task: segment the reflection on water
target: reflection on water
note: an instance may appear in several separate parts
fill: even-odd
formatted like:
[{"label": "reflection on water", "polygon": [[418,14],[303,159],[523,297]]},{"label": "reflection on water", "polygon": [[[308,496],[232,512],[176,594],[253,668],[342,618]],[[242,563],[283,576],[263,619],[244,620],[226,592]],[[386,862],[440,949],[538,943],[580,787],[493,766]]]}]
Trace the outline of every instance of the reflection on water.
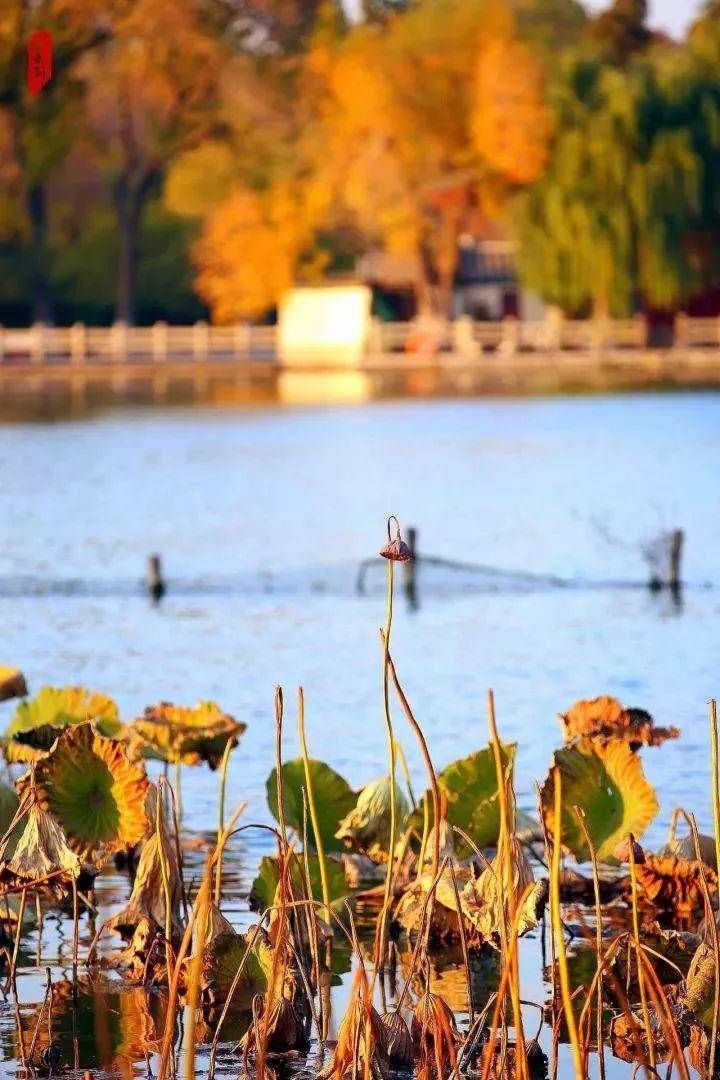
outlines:
[{"label": "reflection on water", "polygon": [[[248,800],[245,822],[268,821],[264,785],[273,760],[273,687],[304,684],[310,747],[357,786],[383,771],[385,750],[378,686],[381,585],[371,567],[364,595],[355,591],[357,569],[381,544],[386,512],[418,527],[420,552],[517,573],[509,578],[419,565],[417,610],[398,604],[394,632],[396,662],[439,767],[485,743],[485,689],[494,686],[502,735],[518,742],[517,779],[520,807],[534,809],[534,781],[543,776],[560,732],[554,716],[577,698],[606,692],[649,710],[659,724],[680,726],[683,738],[644,755],[645,770],[658,791],[662,810],[648,837],[651,844],[661,843],[673,805],[695,809],[701,829],[710,825],[705,702],[718,691],[716,635],[720,597],[720,396],[686,395],[552,400],[392,404],[334,410],[114,414],[88,422],[0,428],[0,593],[4,646],[0,661],[20,665],[32,685],[82,683],[114,695],[128,720],[159,699],[187,703],[212,698],[249,726],[229,771],[228,803]],[[143,1075],[162,1021],[163,997],[112,986],[82,983],[76,1009],[68,992],[72,934],[68,921],[46,914],[39,962],[32,930],[24,938],[19,990],[26,1051],[60,1054],[56,1068],[112,1068],[121,1075]],[[683,605],[638,587],[647,575],[640,546],[659,531],[678,525],[688,532]],[[227,860],[225,914],[241,929],[251,921],[245,900],[259,860],[271,848],[267,832],[249,829],[234,839]],[[199,769],[184,771],[183,792],[187,830],[212,837],[216,818],[216,776]],[[466,1015],[467,987],[450,951],[433,961],[432,984]],[[542,1005],[551,991],[539,975],[540,936],[522,943],[523,994]],[[97,881],[97,928],[127,899],[127,879],[109,870]],[[160,551],[170,589],[159,608],[150,607],[142,587],[147,556]],[[9,1000],[0,1006],[0,1035],[6,1073],[15,1073],[19,1050],[16,1017]],[[248,1014],[229,1019],[218,1071],[237,1074],[237,1057],[230,1053]],[[473,974],[473,998],[480,1007],[498,979],[491,959]],[[425,784],[421,758],[399,722],[415,786]],[[337,1018],[348,995],[348,974],[333,991]],[[54,982],[52,1009],[42,1012],[47,964]],[[88,949],[94,930],[83,918],[80,951]],[[190,853],[190,876],[199,877],[203,854]],[[292,723],[288,724],[286,755],[297,753]],[[11,711],[0,705],[0,727]]]}]

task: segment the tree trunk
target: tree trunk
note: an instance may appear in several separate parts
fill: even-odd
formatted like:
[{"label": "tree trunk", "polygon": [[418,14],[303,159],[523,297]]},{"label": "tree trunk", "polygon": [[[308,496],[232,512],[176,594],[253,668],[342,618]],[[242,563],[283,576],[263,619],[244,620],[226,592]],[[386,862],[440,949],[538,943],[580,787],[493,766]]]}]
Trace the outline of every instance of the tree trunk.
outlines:
[{"label": "tree trunk", "polygon": [[120,177],[115,184],[114,199],[118,227],[119,249],[116,290],[115,320],[132,326],[135,316],[135,299],[139,253],[139,236],[142,207],[142,194],[129,183],[126,177]]},{"label": "tree trunk", "polygon": [[48,324],[52,322],[52,311],[48,267],[49,253],[47,239],[47,210],[44,186],[40,183],[33,183],[27,191],[26,205],[30,225],[31,245],[30,249],[33,301],[33,321]]}]

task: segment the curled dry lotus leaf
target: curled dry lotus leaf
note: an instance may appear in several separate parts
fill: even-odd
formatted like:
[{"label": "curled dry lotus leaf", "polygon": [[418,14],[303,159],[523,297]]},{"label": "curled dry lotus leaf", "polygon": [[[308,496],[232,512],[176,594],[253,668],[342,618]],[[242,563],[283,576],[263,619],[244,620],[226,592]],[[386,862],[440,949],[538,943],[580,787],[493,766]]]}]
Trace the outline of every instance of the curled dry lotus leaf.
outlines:
[{"label": "curled dry lotus leaf", "polygon": [[26,681],[21,671],[13,667],[0,665],[0,702],[17,697],[23,697],[27,695],[28,691]]},{"label": "curled dry lotus leaf", "polygon": [[16,839],[17,827],[5,834],[0,845],[0,892],[20,891],[25,888],[45,890],[62,893],[72,879],[77,878],[81,869],[79,859],[69,846],[63,830],[53,815],[40,805],[33,790],[24,791],[21,807],[18,811],[18,827],[23,826],[20,834]]},{"label": "curled dry lotus leaf", "polygon": [[460,893],[460,900],[463,914],[484,939],[488,939],[500,932],[503,925],[507,925],[511,914],[507,910],[507,898],[513,894],[519,903],[525,891],[529,890],[523,901],[518,923],[518,934],[522,935],[537,926],[547,894],[547,883],[543,881],[535,882],[531,866],[517,840],[511,840],[510,863],[510,881],[506,862],[497,855],[475,880],[471,880]]},{"label": "curled dry lotus leaf", "polygon": [[117,704],[104,694],[89,691],[82,687],[57,687],[47,686],[42,688],[35,697],[19,704],[4,737],[4,753],[9,763],[37,761],[51,748],[61,729],[93,721],[100,733],[110,738],[116,737],[122,732],[123,726],[119,719]]},{"label": "curled dry lotus leaf", "polygon": [[595,738],[603,740],[616,738],[623,739],[635,750],[641,745],[658,746],[667,739],[679,737],[680,732],[676,727],[663,728],[655,726],[652,716],[643,709],[625,707],[614,697],[605,695],[592,699],[580,699],[565,713],[560,715],[564,740],[566,744],[577,738]]},{"label": "curled dry lotus leaf", "polygon": [[[368,854],[378,861],[387,858],[390,832],[391,788],[389,774],[365,785],[359,793],[356,804],[347,816],[341,821],[334,837],[341,841],[348,847]],[[401,831],[409,811],[408,802],[398,783],[395,782],[395,798],[397,829],[397,836]]]},{"label": "curled dry lotus leaf", "polygon": [[393,918],[410,936],[419,933],[428,914],[431,914],[430,935],[433,940],[444,942],[457,939],[459,935],[458,922],[459,918],[452,880],[453,874],[459,894],[472,878],[470,868],[446,867],[442,872],[436,888],[434,904],[426,905],[428,894],[434,879],[431,874],[424,874],[409,885],[402,894],[393,912]]},{"label": "curled dry lotus leaf", "polygon": [[678,916],[686,916],[704,909],[703,877],[711,897],[717,890],[717,874],[702,862],[694,859],[680,859],[672,855],[646,855],[644,863],[636,865],[636,875],[641,897],[657,907],[667,910]]},{"label": "curled dry lotus leaf", "polygon": [[[439,786],[445,798],[447,818],[452,825],[462,828],[480,849],[495,845],[499,834],[500,822],[497,775],[492,746],[471,754],[467,757],[453,762],[440,772],[437,778]],[[424,800],[428,800],[430,819],[432,824],[432,802],[430,793],[426,792],[411,820],[417,832],[422,833],[424,809]],[[502,764],[512,777],[516,748],[515,744],[506,744],[501,747]],[[459,858],[470,856],[471,852],[459,837],[455,835],[455,843]]]},{"label": "curled dry lotus leaf", "polygon": [[585,739],[554,753],[554,760],[541,791],[541,803],[546,827],[550,836],[554,836],[554,770],[559,770],[562,781],[561,836],[563,845],[580,861],[588,859],[590,855],[584,835],[573,809],[577,805],[584,811],[586,827],[593,841],[598,859],[613,862],[616,846],[630,833],[637,837],[643,834],[659,808],[654,790],[644,775],[640,759],[623,740],[612,740],[605,743]]},{"label": "curled dry lotus leaf", "polygon": [[373,1005],[364,968],[360,967],[356,971],[348,1005],[338,1027],[336,1044],[330,1061],[317,1075],[319,1080],[341,1080],[345,1077],[367,1074],[379,1078],[388,1076],[389,1065],[384,1029],[379,1015]]},{"label": "curled dry lotus leaf", "polygon": [[[343,844],[335,835],[342,820],[346,818],[355,805],[356,795],[342,776],[322,761],[310,759],[308,765],[321,838],[325,852],[342,850]],[[303,790],[306,784],[303,760],[299,758],[283,763],[282,770],[284,816],[286,825],[293,829],[299,837],[303,837]],[[279,821],[277,798],[277,773],[274,767],[266,782],[266,790],[268,805],[273,816]],[[308,844],[314,847],[313,829],[306,799]]]},{"label": "curled dry lotus leaf", "polygon": [[[182,883],[175,842],[168,828],[165,813],[160,814],[160,823],[156,819],[153,833],[142,845],[129,902],[113,919],[111,925],[124,938],[130,938],[142,919],[147,918],[164,932],[166,924],[166,892],[163,878],[167,877],[167,888],[170,898],[170,918],[171,940],[176,941],[182,935],[183,923],[181,915]],[[155,809],[157,804],[156,789],[154,785],[150,785],[146,799],[146,810]]]},{"label": "curled dry lotus leaf", "polygon": [[84,863],[100,865],[115,851],[132,847],[146,837],[149,825],[145,804],[148,781],[142,766],[129,760],[123,744],[103,737],[90,723],[62,731],[49,754],[38,762],[35,768],[35,779],[41,803],[53,814],[64,830],[70,844]]},{"label": "curled dry lotus leaf", "polygon": [[445,1000],[440,995],[426,993],[421,995],[413,1011],[411,1029],[415,1058],[419,1066],[419,1072],[425,1072],[422,1065],[440,1067],[441,1078],[457,1071],[456,1055],[460,1039],[453,1012]]},{"label": "curled dry lotus leaf", "polygon": [[236,745],[247,726],[221,710],[215,702],[200,702],[193,708],[164,703],[146,708],[143,717],[137,719],[128,727],[132,748],[142,756],[185,765],[195,765],[205,762],[213,769],[217,768],[229,739]]}]

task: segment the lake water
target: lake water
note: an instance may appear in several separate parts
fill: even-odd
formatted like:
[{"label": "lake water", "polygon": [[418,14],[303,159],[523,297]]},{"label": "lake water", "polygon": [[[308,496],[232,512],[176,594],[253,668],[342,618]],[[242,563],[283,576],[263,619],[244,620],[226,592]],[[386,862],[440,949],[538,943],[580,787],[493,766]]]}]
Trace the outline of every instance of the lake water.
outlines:
[{"label": "lake water", "polygon": [[[501,734],[518,742],[517,778],[520,806],[533,810],[535,788],[560,740],[556,714],[579,697],[610,693],[682,729],[682,738],[643,755],[646,772],[658,789],[661,811],[648,840],[661,842],[673,806],[683,804],[709,825],[707,700],[720,692],[720,396],[687,394],[526,400],[390,403],[322,410],[114,412],[89,421],[0,427],[0,661],[21,666],[33,691],[45,683],[86,685],[114,696],[127,720],[161,699],[190,704],[211,697],[249,727],[232,761],[228,802],[249,801],[244,821],[268,821],[263,790],[273,755],[273,689],[280,682],[292,707],[296,685],[304,685],[311,753],[326,760],[357,786],[383,772],[385,757],[378,630],[384,619],[383,568],[371,564],[362,596],[355,590],[358,567],[383,544],[386,513],[419,528],[419,553],[487,568],[483,570],[419,564],[417,609],[398,599],[393,635],[395,662],[439,766],[486,744],[486,688],[494,688]],[[641,548],[661,531],[678,526],[686,529],[685,586],[680,602],[642,587],[649,573]],[[217,778],[204,769],[184,770],[185,824],[193,832],[215,828]],[[263,832],[245,832],[231,855],[242,892],[269,843]],[[170,588],[163,604],[153,609],[141,589],[146,557],[161,552]],[[418,788],[424,773],[412,739],[398,714],[398,725]],[[45,978],[29,964],[26,1001]],[[291,707],[286,753],[295,756],[296,740]],[[13,1013],[0,1010],[7,1048]],[[111,906],[116,881],[110,874],[102,894]],[[0,707],[0,724],[11,715],[11,703]]]}]

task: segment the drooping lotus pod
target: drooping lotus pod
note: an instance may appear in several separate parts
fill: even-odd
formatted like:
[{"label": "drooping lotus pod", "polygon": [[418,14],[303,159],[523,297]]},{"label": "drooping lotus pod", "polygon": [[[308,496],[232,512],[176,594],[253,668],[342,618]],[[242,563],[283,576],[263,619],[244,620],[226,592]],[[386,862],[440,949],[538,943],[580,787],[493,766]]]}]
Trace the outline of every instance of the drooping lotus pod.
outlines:
[{"label": "drooping lotus pod", "polygon": [[[335,835],[339,839],[348,847],[356,849],[369,855],[377,861],[386,860],[388,853],[390,830],[390,817],[391,787],[389,774],[366,784],[360,792],[355,806],[340,823]],[[395,785],[395,798],[397,830],[399,836],[409,812],[408,802],[396,780]]]},{"label": "drooping lotus pod", "polygon": [[28,691],[26,681],[21,671],[13,667],[0,665],[0,702],[17,697],[23,697],[27,695]]},{"label": "drooping lotus pod", "polygon": [[389,1073],[389,1064],[384,1028],[379,1015],[374,1007],[364,967],[360,966],[356,971],[348,1005],[338,1027],[336,1044],[330,1062],[318,1075],[318,1080],[341,1080],[345,1077],[366,1074],[379,1078],[387,1077]]},{"label": "drooping lotus pod", "polygon": [[44,808],[50,811],[66,833],[70,845],[84,864],[97,870],[113,852],[134,846],[148,835],[149,825],[145,802],[149,783],[142,765],[129,760],[124,744],[102,736],[91,723],[65,729],[58,737],[50,752],[35,765],[35,779],[39,798]]},{"label": "drooping lotus pod", "polygon": [[104,694],[92,692],[80,687],[60,687],[44,686],[33,699],[22,702],[17,708],[3,739],[3,750],[8,763],[37,761],[50,749],[61,730],[90,721],[94,722],[100,733],[110,738],[115,738],[121,733],[123,726],[120,722],[116,703]]},{"label": "drooping lotus pod", "polygon": [[412,1068],[413,1062],[413,1045],[411,1033],[405,1021],[397,1010],[381,1014],[380,1021],[383,1031],[386,1051],[389,1063],[393,1068],[406,1070]]},{"label": "drooping lotus pod", "polygon": [[201,702],[193,708],[162,702],[158,705],[146,708],[143,716],[133,721],[129,727],[130,741],[134,752],[145,757],[155,758],[172,763],[195,765],[206,762],[212,770],[217,769],[229,738],[234,748],[247,726],[223,712],[215,702]]},{"label": "drooping lotus pod", "polygon": [[458,1072],[457,1053],[460,1043],[460,1038],[452,1010],[441,996],[429,992],[422,995],[413,1012],[411,1028],[415,1059],[419,1076],[434,1077],[438,1080]]},{"label": "drooping lotus pod", "polygon": [[184,926],[181,912],[182,896],[182,882],[175,841],[171,833],[161,806],[157,815],[157,788],[150,784],[146,800],[147,817],[154,823],[154,831],[142,844],[138,865],[129,902],[118,915],[113,918],[111,926],[125,939],[129,939],[143,919],[147,919],[164,933],[166,924],[166,892],[165,879],[167,879],[167,891],[170,897],[170,939],[175,944],[182,934]]},{"label": "drooping lotus pod", "polygon": [[[57,820],[40,803],[36,789],[32,784],[25,789],[15,820],[17,825],[7,831],[0,842],[0,893],[30,890],[52,893],[61,897],[66,891],[73,879],[77,879],[81,869],[77,854],[71,850],[64,832]],[[20,825],[23,830],[17,835]]]},{"label": "drooping lotus pod", "polygon": [[560,714],[564,742],[568,744],[577,738],[587,737],[602,740],[618,738],[627,742],[631,749],[636,750],[642,745],[657,746],[667,739],[679,737],[680,731],[675,727],[656,727],[652,716],[643,709],[625,707],[614,697],[606,695],[591,699],[580,699],[566,713]]}]

